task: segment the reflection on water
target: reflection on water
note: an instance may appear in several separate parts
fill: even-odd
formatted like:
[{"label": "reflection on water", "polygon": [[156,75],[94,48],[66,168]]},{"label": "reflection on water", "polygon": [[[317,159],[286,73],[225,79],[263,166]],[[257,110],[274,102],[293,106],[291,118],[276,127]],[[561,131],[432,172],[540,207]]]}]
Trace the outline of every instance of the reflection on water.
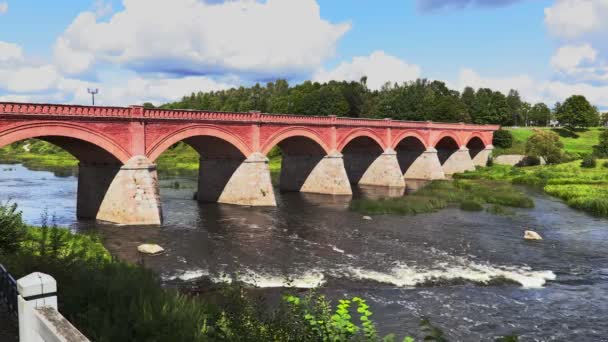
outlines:
[{"label": "reflection on water", "polygon": [[[29,171],[19,167],[0,173],[0,196],[11,197],[20,204],[28,221],[35,223],[45,206],[57,215],[59,223],[84,231],[96,231],[102,235],[108,248],[119,257],[133,261],[138,261],[137,245],[147,242],[158,243],[167,250],[163,255],[145,258],[145,264],[159,272],[166,282],[195,282],[202,277],[218,282],[229,281],[234,278],[265,288],[269,294],[276,293],[272,288],[289,284],[304,288],[322,285],[320,291],[334,298],[350,295],[359,295],[369,299],[382,331],[403,333],[417,330],[418,317],[427,316],[445,329],[449,338],[458,341],[492,340],[497,335],[518,334],[529,340],[564,340],[587,341],[601,340],[607,335],[608,297],[608,222],[573,210],[556,200],[534,192],[536,209],[517,209],[512,216],[496,216],[485,212],[471,213],[452,208],[435,213],[415,216],[375,216],[370,221],[347,209],[351,196],[342,197],[277,192],[278,208],[260,208],[198,203],[191,198],[197,181],[187,178],[163,180],[161,190],[162,203],[166,222],[161,228],[113,226],[74,221],[76,178],[58,178],[49,173]],[[522,239],[524,229],[535,229],[546,239],[541,242],[527,242]],[[399,194],[357,188],[353,196],[390,196]]]}]

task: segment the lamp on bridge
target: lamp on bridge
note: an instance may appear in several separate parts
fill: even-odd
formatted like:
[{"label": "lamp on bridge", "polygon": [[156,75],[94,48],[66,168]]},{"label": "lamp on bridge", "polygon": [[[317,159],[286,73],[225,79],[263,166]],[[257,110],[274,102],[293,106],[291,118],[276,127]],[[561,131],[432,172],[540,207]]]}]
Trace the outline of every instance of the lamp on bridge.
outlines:
[{"label": "lamp on bridge", "polygon": [[95,103],[95,95],[98,94],[99,90],[98,88],[87,88],[88,93],[92,95],[92,104],[94,107]]}]

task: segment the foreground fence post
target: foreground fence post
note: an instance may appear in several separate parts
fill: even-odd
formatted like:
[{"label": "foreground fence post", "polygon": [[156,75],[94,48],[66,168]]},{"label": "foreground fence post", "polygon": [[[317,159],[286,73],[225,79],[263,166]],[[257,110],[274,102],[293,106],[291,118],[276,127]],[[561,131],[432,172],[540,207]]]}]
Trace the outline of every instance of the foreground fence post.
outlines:
[{"label": "foreground fence post", "polygon": [[57,297],[57,285],[55,279],[51,276],[43,273],[35,272],[17,280],[18,298],[18,308],[19,330],[20,342],[37,342],[41,341],[56,342],[89,341],[58,312]]}]

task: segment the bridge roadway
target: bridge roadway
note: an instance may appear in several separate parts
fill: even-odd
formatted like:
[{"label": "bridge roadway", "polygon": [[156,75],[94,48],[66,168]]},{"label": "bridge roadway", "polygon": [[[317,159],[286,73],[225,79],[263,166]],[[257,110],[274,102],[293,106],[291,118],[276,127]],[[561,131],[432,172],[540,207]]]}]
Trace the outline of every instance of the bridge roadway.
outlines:
[{"label": "bridge roadway", "polygon": [[200,153],[198,200],[252,206],[276,206],[266,155],[277,145],[283,155],[279,187],[281,191],[296,191],[334,195],[352,195],[351,184],[371,185],[400,188],[405,186],[405,179],[441,180],[448,175],[473,169],[477,165],[485,165],[492,150],[492,133],[500,127],[493,125],[473,125],[461,123],[443,123],[295,115],[180,110],[148,109],[140,106],[110,107],[0,102],[0,147],[29,138],[42,139],[63,148],[79,160],[77,203],[77,217],[85,219],[95,219],[122,224],[161,224],[162,217],[155,160],[172,145],[184,141]]}]

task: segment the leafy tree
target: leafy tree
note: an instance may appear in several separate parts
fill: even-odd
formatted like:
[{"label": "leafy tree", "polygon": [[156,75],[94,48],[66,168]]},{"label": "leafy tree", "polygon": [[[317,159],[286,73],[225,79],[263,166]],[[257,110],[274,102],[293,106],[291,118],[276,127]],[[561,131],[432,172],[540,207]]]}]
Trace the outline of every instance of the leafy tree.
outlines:
[{"label": "leafy tree", "polygon": [[535,130],[533,135],[529,137],[526,143],[526,154],[531,156],[542,157],[549,164],[553,164],[561,162],[563,153],[563,145],[558,134],[549,130]]},{"label": "leafy tree", "polygon": [[557,120],[562,124],[570,128],[595,126],[598,124],[599,116],[597,108],[591,105],[583,95],[573,95],[567,99],[563,104],[556,105],[555,111]]},{"label": "leafy tree", "polygon": [[511,89],[508,94],[506,100],[508,108],[508,118],[505,118],[505,122],[502,124],[511,126],[515,125],[516,126],[520,125],[524,123],[523,110],[523,103],[517,90]]},{"label": "leafy tree", "polygon": [[510,131],[501,129],[495,132],[494,131],[493,141],[493,145],[496,147],[504,148],[508,148],[512,147],[513,139],[512,133]]},{"label": "leafy tree", "polygon": [[471,117],[473,122],[479,124],[508,124],[512,121],[509,115],[509,107],[505,95],[487,88],[482,88],[477,91],[472,106]]},{"label": "leafy tree", "polygon": [[535,126],[546,126],[549,124],[551,116],[551,111],[546,104],[542,103],[537,103],[529,110],[528,118],[531,124]]},{"label": "leafy tree", "polygon": [[594,155],[598,157],[599,158],[608,158],[608,129],[604,129],[600,134],[599,138],[599,142],[598,145],[593,146]]}]

